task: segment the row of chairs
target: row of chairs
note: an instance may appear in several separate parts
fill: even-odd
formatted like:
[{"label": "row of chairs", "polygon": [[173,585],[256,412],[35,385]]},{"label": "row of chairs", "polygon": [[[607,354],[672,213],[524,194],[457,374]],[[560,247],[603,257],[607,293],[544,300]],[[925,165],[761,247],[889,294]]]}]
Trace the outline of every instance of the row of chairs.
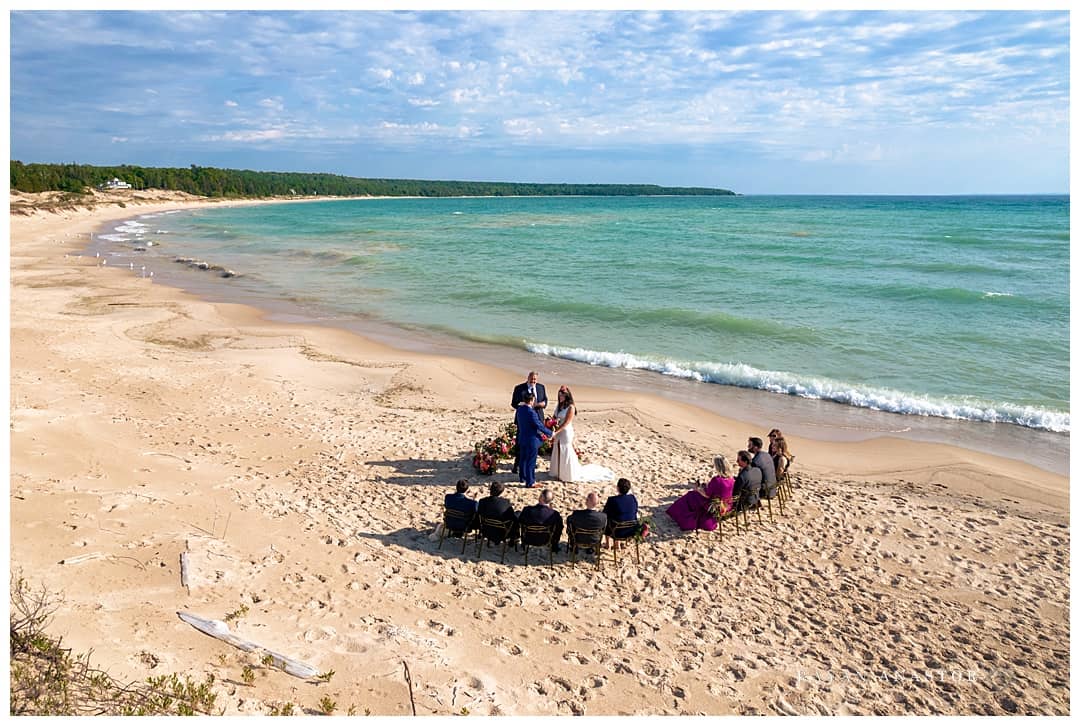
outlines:
[{"label": "row of chairs", "polygon": [[[476,556],[480,557],[485,543],[496,546],[501,544],[500,563],[505,564],[506,551],[515,522],[490,518],[474,513],[444,507],[443,526],[440,536],[439,550],[447,536],[462,536],[462,554],[464,554],[472,533],[476,546]],[[603,555],[602,540],[605,534],[613,540],[611,551],[614,564],[618,566],[618,554],[622,544],[629,540],[634,542],[635,563],[640,564],[640,553],[639,542],[636,536],[640,526],[639,519],[611,522],[606,530],[567,527],[568,539],[568,552],[571,563],[576,565],[580,550],[590,550],[595,554],[597,570],[602,568]],[[519,534],[524,556],[524,562],[527,566],[530,548],[541,547],[548,553],[549,567],[554,565],[554,554],[552,547],[555,531],[554,525],[528,525],[520,525]]]},{"label": "row of chairs", "polygon": [[[743,497],[742,493],[732,501],[732,509],[724,515],[717,518],[719,537],[723,539],[723,526],[726,521],[734,524],[737,534],[749,529],[751,511],[756,513],[759,525],[763,522],[761,513],[763,508],[761,503],[765,503],[770,522],[774,521],[772,503],[775,498],[781,516],[786,516],[785,507],[790,507],[793,494],[793,488],[789,471],[785,471],[783,475],[778,478],[776,495],[772,500],[762,497],[757,507],[753,509],[741,506]],[[718,497],[710,500],[710,506],[718,506],[720,503]]]}]

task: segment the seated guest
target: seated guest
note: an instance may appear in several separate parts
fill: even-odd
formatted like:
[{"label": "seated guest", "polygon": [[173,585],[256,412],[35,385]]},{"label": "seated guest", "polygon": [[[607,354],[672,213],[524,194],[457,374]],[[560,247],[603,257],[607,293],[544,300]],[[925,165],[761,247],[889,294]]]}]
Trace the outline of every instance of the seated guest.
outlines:
[{"label": "seated guest", "polygon": [[[455,492],[446,494],[444,498],[444,506],[448,509],[456,510],[464,513],[470,517],[475,514],[477,507],[477,502],[474,498],[467,495],[469,484],[467,480],[461,479],[456,483]],[[477,520],[473,517],[471,529],[475,529],[477,524]],[[454,530],[455,534],[461,533]]]},{"label": "seated guest", "polygon": [[553,495],[550,489],[545,488],[540,493],[537,504],[524,507],[518,518],[519,529],[523,529],[527,525],[535,525],[552,526],[553,533],[551,543],[552,551],[558,553],[560,549],[559,542],[562,536],[564,525],[562,515],[555,511],[551,505],[553,500]]},{"label": "seated guest", "polygon": [[618,494],[608,497],[602,511],[607,515],[609,526],[615,522],[636,521],[638,516],[638,503],[634,494],[630,493],[631,487],[630,480],[621,477],[616,483]]},{"label": "seated guest", "polygon": [[518,518],[510,501],[502,495],[506,486],[501,482],[491,482],[489,489],[489,496],[480,499],[477,503],[477,514],[482,517],[503,522],[511,521],[514,525],[510,528],[508,538],[514,544],[518,538]]},{"label": "seated guest", "polygon": [[631,485],[629,480],[621,477],[616,483],[618,494],[608,497],[602,511],[607,515],[608,523],[605,532],[610,535],[616,522],[636,521],[638,517],[638,503],[634,494],[630,493]]},{"label": "seated guest", "polygon": [[718,527],[716,518],[710,510],[710,500],[720,499],[723,515],[732,509],[732,495],[735,483],[732,467],[723,455],[718,455],[712,460],[716,474],[705,486],[696,481],[696,486],[674,502],[666,511],[683,531],[698,529],[713,531]]},{"label": "seated guest", "polygon": [[776,496],[777,486],[777,478],[772,458],[763,448],[763,441],[757,437],[750,437],[748,441],[748,450],[752,455],[752,465],[762,471],[762,487],[760,495],[762,498],[771,499]]},{"label": "seated guest", "polygon": [[595,492],[589,492],[586,498],[585,509],[575,511],[567,518],[566,522],[569,545],[573,547],[575,531],[579,529],[598,529],[602,531],[606,528],[608,519],[606,514],[597,510],[599,503],[599,495]]},{"label": "seated guest", "polygon": [[760,491],[762,484],[762,474],[759,468],[752,466],[752,456],[748,451],[742,450],[737,453],[737,464],[740,471],[736,477],[732,492],[734,497],[743,497],[739,502],[740,510],[755,508],[760,505]]},{"label": "seated guest", "polygon": [[[774,428],[769,431],[768,437],[770,442],[770,454],[772,454],[772,443],[779,439],[785,439],[783,433],[778,428]],[[792,463],[795,457],[792,453],[788,452],[786,455],[788,459],[788,464]],[[777,473],[778,479],[780,475],[779,470]]]},{"label": "seated guest", "polygon": [[781,436],[774,439],[770,445],[769,453],[772,457],[776,476],[778,481],[786,474],[794,456],[791,453],[786,442],[786,439]]}]

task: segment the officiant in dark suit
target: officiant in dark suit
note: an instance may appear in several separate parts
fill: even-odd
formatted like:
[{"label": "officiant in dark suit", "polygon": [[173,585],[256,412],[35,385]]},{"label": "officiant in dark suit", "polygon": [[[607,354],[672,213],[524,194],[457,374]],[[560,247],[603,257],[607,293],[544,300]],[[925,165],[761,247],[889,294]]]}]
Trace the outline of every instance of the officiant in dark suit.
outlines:
[{"label": "officiant in dark suit", "polygon": [[[545,387],[538,380],[538,372],[530,371],[525,382],[518,384],[513,390],[511,406],[515,411],[523,400],[526,393],[532,393],[534,398],[532,406],[543,420],[543,412],[547,404],[547,400]],[[520,472],[520,454],[521,448],[519,443],[512,471],[516,473]]]}]

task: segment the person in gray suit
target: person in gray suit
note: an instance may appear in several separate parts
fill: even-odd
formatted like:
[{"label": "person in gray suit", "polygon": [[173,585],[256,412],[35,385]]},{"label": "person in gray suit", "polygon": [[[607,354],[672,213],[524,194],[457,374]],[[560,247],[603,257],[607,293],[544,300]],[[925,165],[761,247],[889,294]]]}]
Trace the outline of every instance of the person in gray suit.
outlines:
[{"label": "person in gray suit", "polygon": [[752,465],[752,456],[748,451],[740,450],[737,456],[737,461],[739,472],[736,477],[733,492],[733,497],[742,497],[738,500],[740,510],[756,507],[760,504],[760,492],[762,484],[762,477],[761,470]]},{"label": "person in gray suit", "polygon": [[748,450],[753,456],[751,465],[761,470],[762,477],[761,498],[772,499],[777,495],[777,478],[774,463],[771,456],[763,449],[763,443],[761,439],[756,437],[750,437],[748,441]]}]

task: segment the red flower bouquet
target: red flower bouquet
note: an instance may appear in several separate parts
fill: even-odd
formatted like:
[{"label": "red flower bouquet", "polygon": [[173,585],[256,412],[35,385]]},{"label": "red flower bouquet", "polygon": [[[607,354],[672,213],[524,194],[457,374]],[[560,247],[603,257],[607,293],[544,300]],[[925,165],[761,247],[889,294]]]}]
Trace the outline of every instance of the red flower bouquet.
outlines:
[{"label": "red flower bouquet", "polygon": [[516,424],[510,423],[503,433],[495,437],[482,440],[474,444],[474,454],[472,460],[472,464],[475,470],[482,475],[491,475],[496,473],[499,461],[503,459],[510,459],[516,456],[517,451],[516,436]]}]

